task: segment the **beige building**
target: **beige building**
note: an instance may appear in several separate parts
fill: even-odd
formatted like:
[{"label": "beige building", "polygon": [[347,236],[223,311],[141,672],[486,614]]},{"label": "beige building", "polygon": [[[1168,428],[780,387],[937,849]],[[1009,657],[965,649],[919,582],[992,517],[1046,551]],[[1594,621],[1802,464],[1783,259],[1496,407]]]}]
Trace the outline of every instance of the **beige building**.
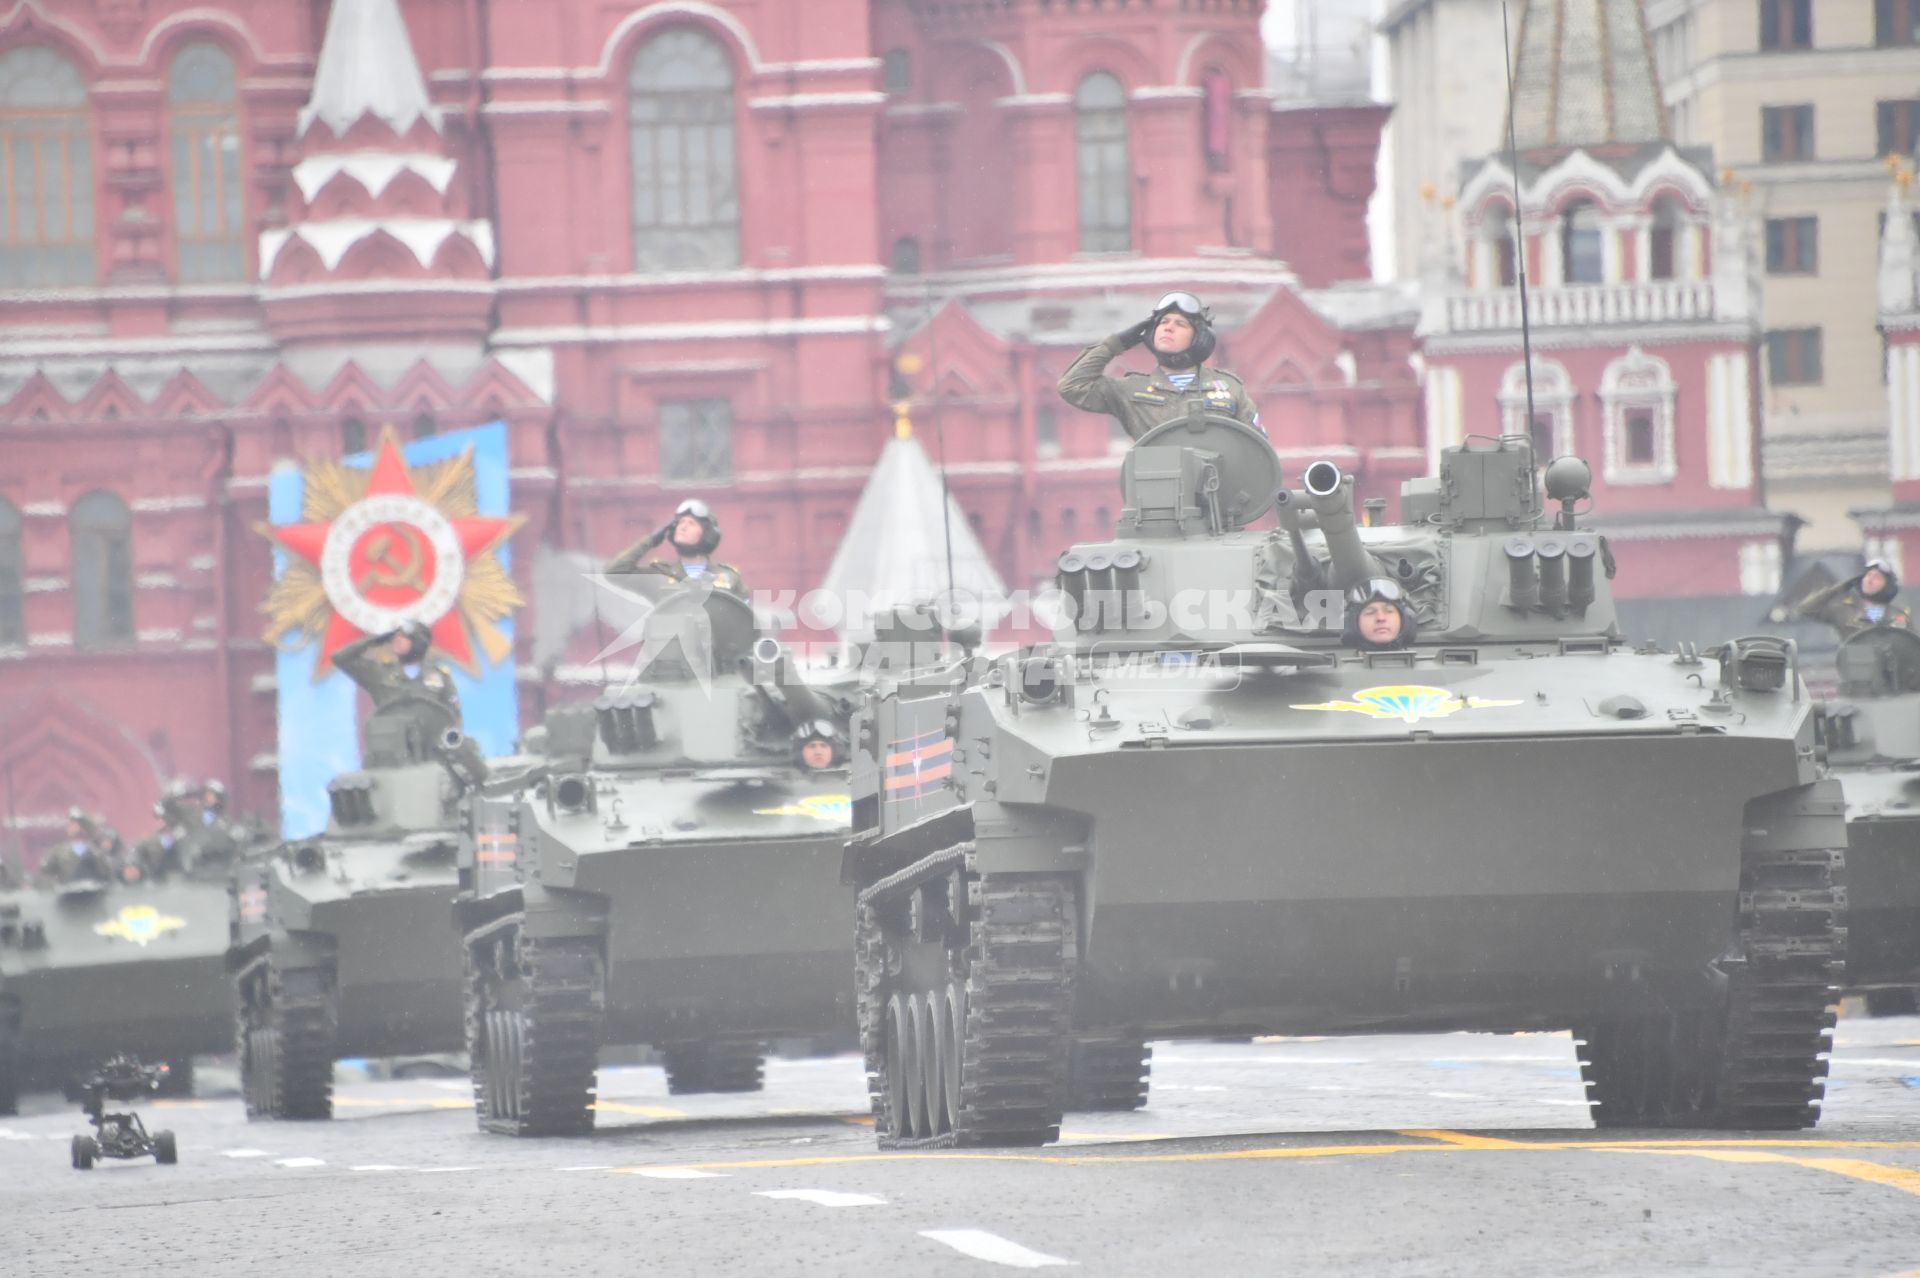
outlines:
[{"label": "beige building", "polygon": [[1771,505],[1811,520],[1800,541],[1806,549],[1845,548],[1858,544],[1849,509],[1886,504],[1888,489],[1887,396],[1876,300],[1880,221],[1886,200],[1888,152],[1911,155],[1920,136],[1920,0],[1646,0],[1649,27],[1677,142],[1711,146],[1720,166],[1732,170],[1766,239],[1764,310],[1769,339],[1763,387],[1765,468]]}]

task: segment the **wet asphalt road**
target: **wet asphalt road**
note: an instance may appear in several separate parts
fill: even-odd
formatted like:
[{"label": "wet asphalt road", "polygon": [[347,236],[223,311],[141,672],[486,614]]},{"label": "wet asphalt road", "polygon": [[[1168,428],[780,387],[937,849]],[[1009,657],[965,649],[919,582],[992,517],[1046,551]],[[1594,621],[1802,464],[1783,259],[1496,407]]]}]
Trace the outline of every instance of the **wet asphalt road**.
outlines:
[{"label": "wet asphalt road", "polygon": [[[328,1124],[248,1124],[231,1095],[150,1107],[148,1122],[178,1132],[182,1164],[108,1163],[88,1174],[69,1170],[67,1140],[82,1121],[54,1097],[32,1097],[26,1116],[0,1120],[0,1276],[130,1273],[224,1275],[973,1274],[1071,1266],[1095,1274],[1706,1274],[1883,1275],[1920,1273],[1920,1018],[1843,1021],[1826,1119],[1814,1134],[1754,1137],[1723,1133],[1594,1133],[1587,1121],[1566,1036],[1451,1036],[1158,1045],[1151,1105],[1139,1114],[1070,1117],[1061,1144],[1037,1151],[879,1156],[864,1125],[864,1085],[854,1058],[772,1063],[762,1095],[668,1098],[658,1069],[604,1071],[599,1131],[592,1139],[513,1141],[476,1132],[464,1081],[342,1082],[338,1120]],[[202,1090],[217,1091],[223,1073],[203,1064]]]}]

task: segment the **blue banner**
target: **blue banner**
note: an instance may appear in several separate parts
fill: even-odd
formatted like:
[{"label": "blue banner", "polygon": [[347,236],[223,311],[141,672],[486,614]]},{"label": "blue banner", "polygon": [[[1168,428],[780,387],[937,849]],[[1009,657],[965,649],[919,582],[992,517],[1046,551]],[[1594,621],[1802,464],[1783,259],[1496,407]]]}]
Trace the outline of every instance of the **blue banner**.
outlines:
[{"label": "blue banner", "polygon": [[[278,760],[283,838],[305,838],[325,831],[329,814],[327,784],[337,775],[360,767],[358,688],[336,671],[317,681],[313,678],[321,644],[310,639],[282,644],[277,654]],[[448,662],[461,702],[464,732],[489,756],[510,753],[520,731],[513,656],[491,665],[479,644],[473,645],[477,677]],[[455,458],[471,447],[477,510],[481,516],[505,517],[511,513],[506,427],[500,422],[412,441],[400,450],[409,469]],[[268,485],[269,519],[276,526],[302,523],[306,477],[297,467],[287,466],[274,471]],[[342,458],[343,464],[360,469],[372,467],[374,452]],[[285,572],[288,553],[276,545],[273,558],[276,580]],[[510,643],[514,634],[512,615],[499,619],[494,625]],[[504,540],[495,551],[503,569],[511,571],[510,548]]]}]

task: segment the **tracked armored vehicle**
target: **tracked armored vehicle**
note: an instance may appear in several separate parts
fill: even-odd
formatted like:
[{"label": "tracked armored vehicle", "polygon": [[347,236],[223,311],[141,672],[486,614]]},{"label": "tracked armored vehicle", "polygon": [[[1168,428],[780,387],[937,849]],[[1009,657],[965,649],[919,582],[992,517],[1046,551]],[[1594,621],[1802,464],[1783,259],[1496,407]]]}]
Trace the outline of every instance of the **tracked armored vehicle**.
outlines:
[{"label": "tracked armored vehicle", "polygon": [[670,1089],[680,1093],[759,1090],[767,1039],[852,1033],[853,1015],[846,923],[852,899],[838,877],[848,802],[844,758],[825,770],[808,770],[794,759],[795,728],[826,720],[843,739],[849,703],[800,679],[772,639],[758,638],[748,606],[729,593],[679,590],[661,597],[645,622],[640,677],[586,704],[558,707],[545,716],[546,765],[524,783],[487,787],[473,802],[456,912],[466,963],[467,1040],[473,1063],[477,1117],[485,1130],[515,1135],[581,1134],[593,1126],[598,1049],[604,1044],[650,1044],[663,1050]]},{"label": "tracked armored vehicle", "polygon": [[1838,651],[1839,697],[1826,707],[1824,736],[1831,768],[1845,792],[1849,842],[1847,871],[1850,909],[1848,988],[1862,992],[1871,1011],[1883,1014],[1911,1014],[1917,1011],[1915,993],[1920,987],[1920,637],[1905,629],[1875,628],[1845,640]]},{"label": "tracked armored vehicle", "polygon": [[162,1095],[191,1094],[193,1056],[224,1053],[232,1042],[230,992],[223,965],[227,945],[228,881],[237,847],[203,848],[199,839],[183,848],[185,869],[137,883],[84,882],[56,888],[28,888],[0,895],[0,1113],[18,1090],[53,1088],[74,1092],[90,1070],[108,1057],[124,1051],[167,1064]]},{"label": "tracked armored vehicle", "polygon": [[[1063,553],[1057,579],[1071,615],[1052,644],[877,681],[857,719],[847,880],[857,889],[859,1017],[882,1146],[1035,1144],[1054,1139],[1067,1097],[1071,1043],[1203,1036],[1573,1028],[1594,1118],[1599,1125],[1794,1128],[1815,1122],[1845,944],[1844,827],[1838,784],[1816,775],[1814,715],[1790,643],[1745,637],[1704,652],[1633,651],[1619,638],[1606,542],[1573,516],[1586,497],[1586,465],[1564,458],[1545,469],[1546,502],[1526,438],[1474,439],[1444,452],[1439,475],[1404,487],[1398,525],[1360,528],[1338,468],[1316,462],[1289,491],[1265,437],[1230,419],[1194,416],[1144,434],[1123,464],[1124,509],[1113,539]],[[1417,623],[1408,646],[1363,650],[1343,634],[1343,592],[1398,589]],[[1296,533],[1249,529],[1276,501]]]},{"label": "tracked armored vehicle", "polygon": [[363,769],[339,775],[329,784],[330,824],[319,837],[281,843],[263,858],[242,865],[233,880],[229,964],[236,997],[231,1041],[236,1042],[249,1118],[324,1119],[332,1117],[333,1068],[336,1058],[456,1051],[463,1042],[461,962],[445,941],[446,916],[455,893],[462,795],[476,781],[449,710],[441,723],[414,703],[400,703],[368,718]]}]

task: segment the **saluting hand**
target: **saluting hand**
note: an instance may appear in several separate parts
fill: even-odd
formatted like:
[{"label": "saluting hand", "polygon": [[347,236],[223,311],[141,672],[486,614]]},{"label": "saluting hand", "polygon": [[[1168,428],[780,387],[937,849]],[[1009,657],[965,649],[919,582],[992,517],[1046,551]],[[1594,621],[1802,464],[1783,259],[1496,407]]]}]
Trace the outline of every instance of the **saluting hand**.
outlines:
[{"label": "saluting hand", "polygon": [[1121,343],[1124,349],[1129,349],[1147,342],[1154,325],[1153,319],[1149,318],[1116,334],[1114,339]]}]

